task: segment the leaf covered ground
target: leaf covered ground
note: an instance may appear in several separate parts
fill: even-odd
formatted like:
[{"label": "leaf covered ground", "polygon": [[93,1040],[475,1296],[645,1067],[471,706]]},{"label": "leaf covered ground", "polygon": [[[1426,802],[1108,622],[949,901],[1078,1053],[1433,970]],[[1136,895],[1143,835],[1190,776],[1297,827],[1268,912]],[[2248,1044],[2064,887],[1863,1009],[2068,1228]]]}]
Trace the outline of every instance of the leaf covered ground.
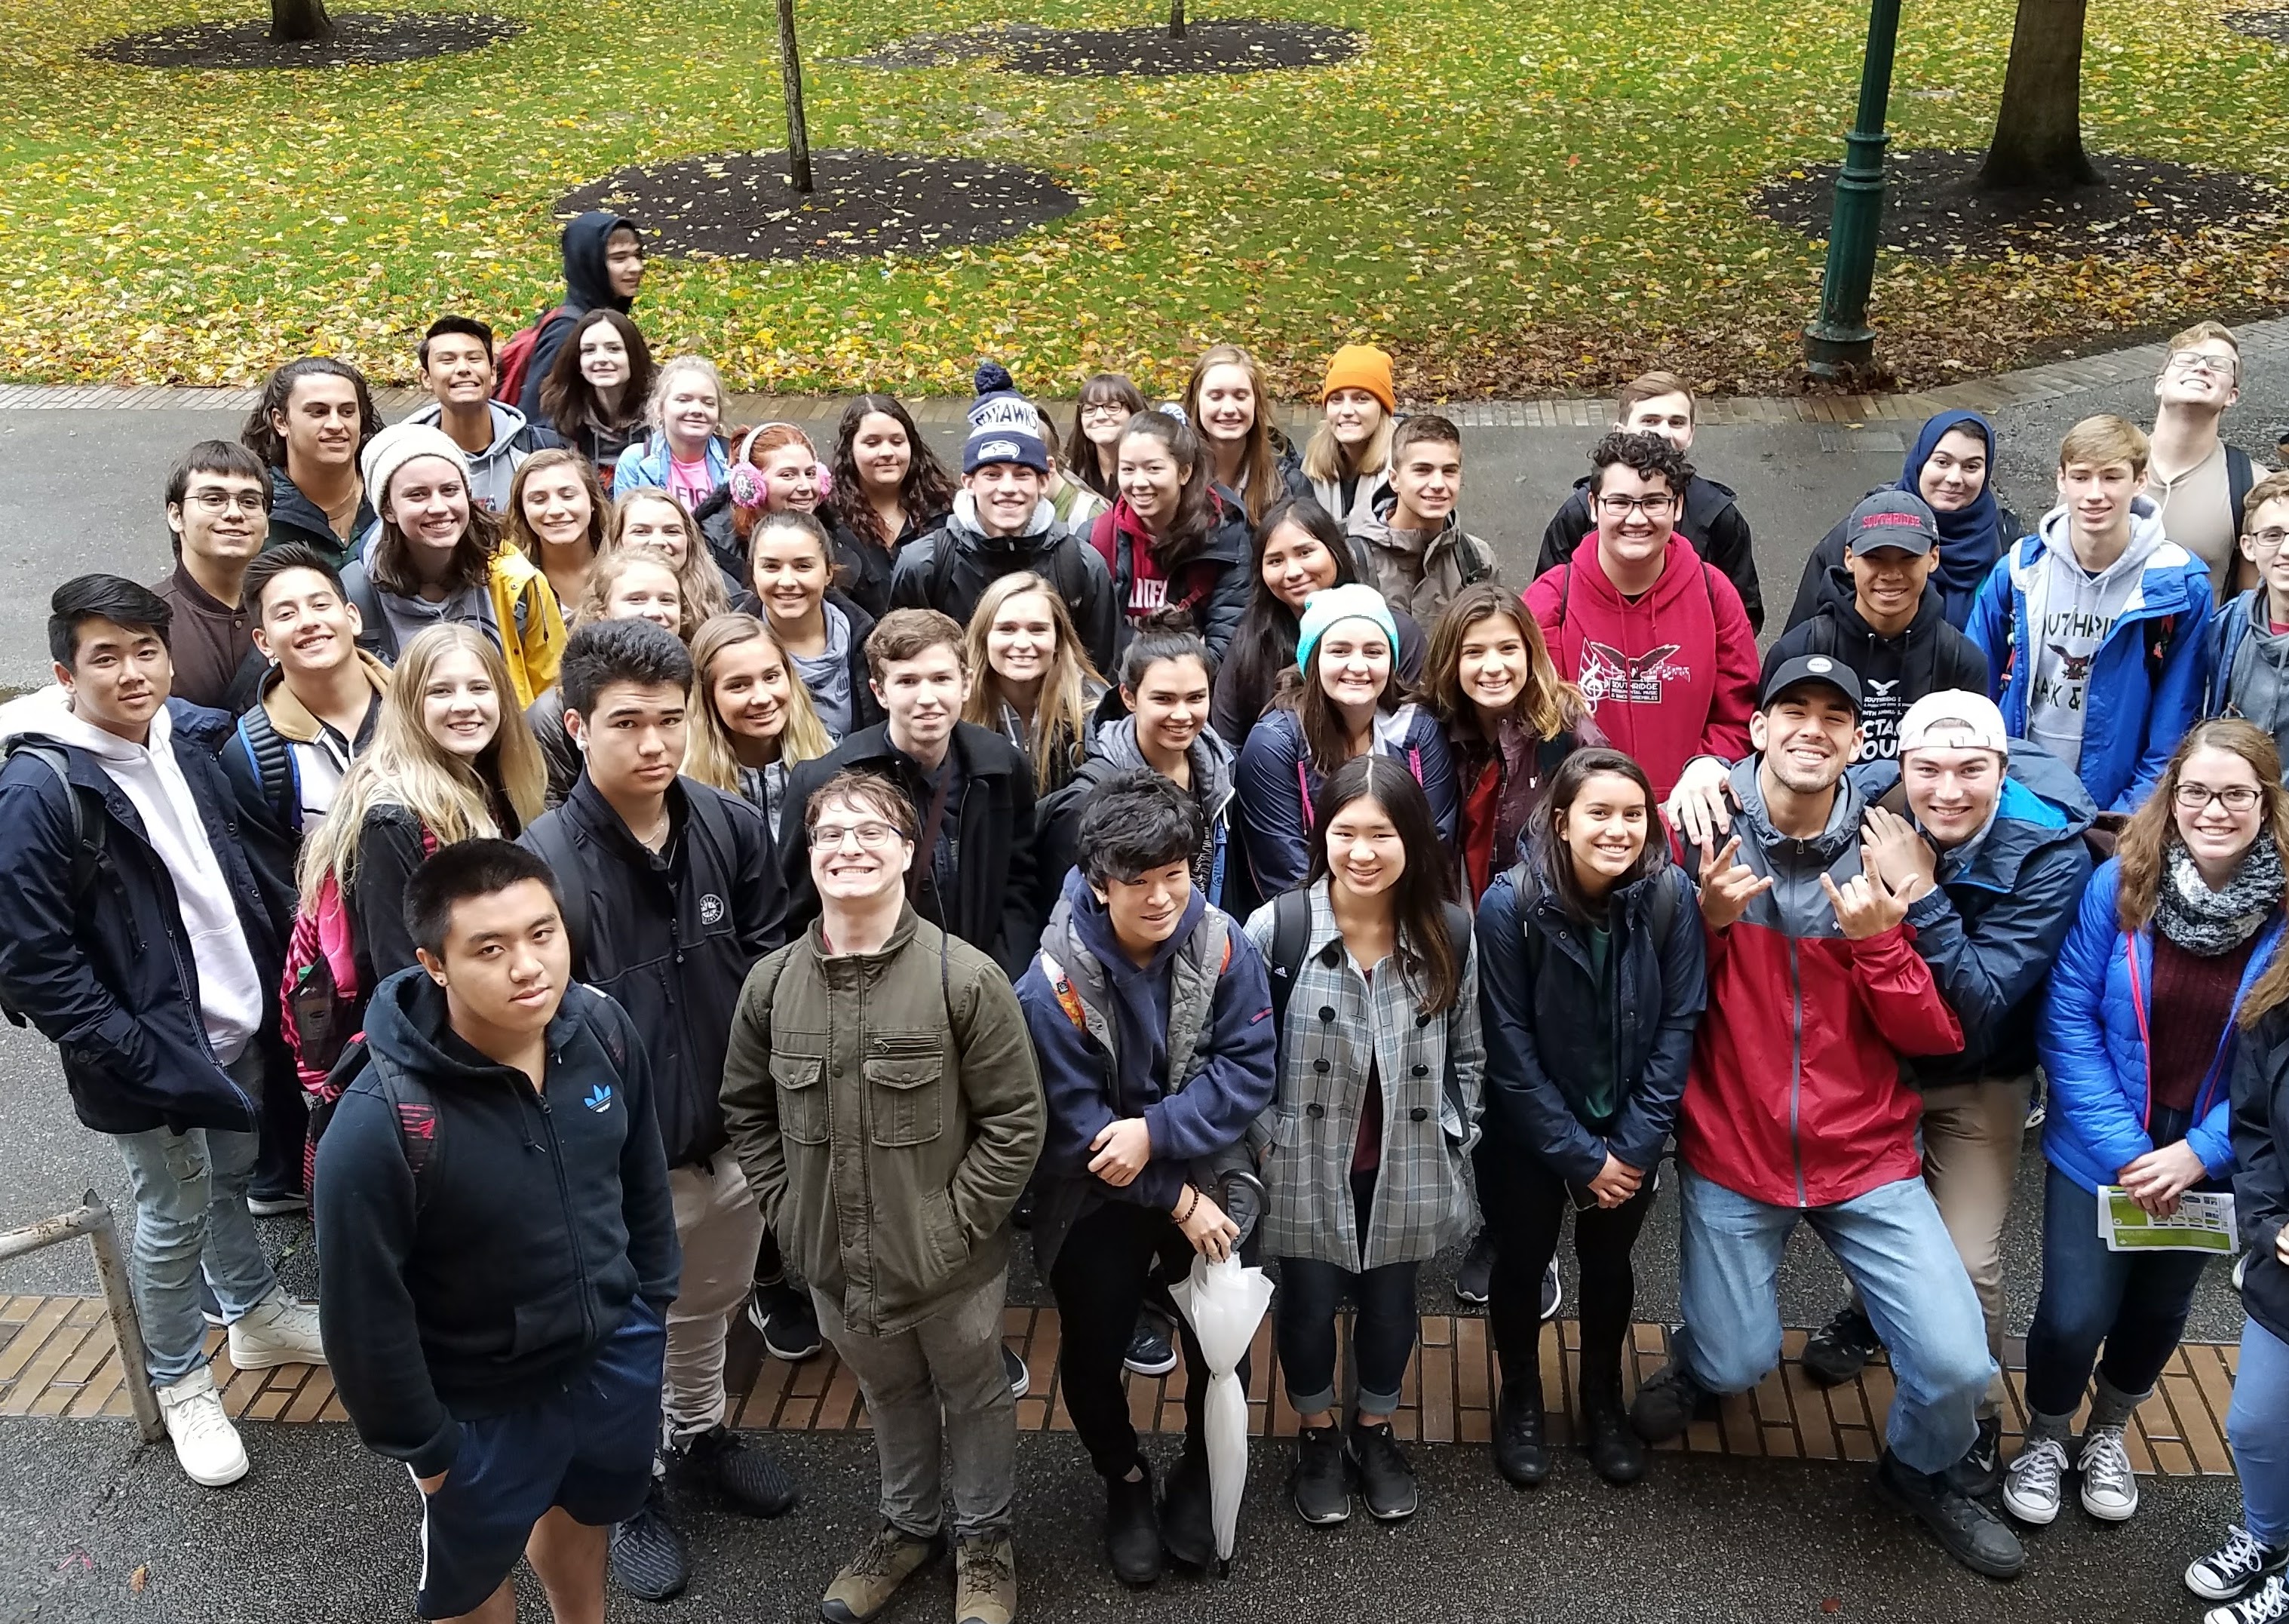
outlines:
[{"label": "leaf covered ground", "polygon": [[[1761,184],[1838,156],[1854,99],[1865,10],[1837,0],[1604,0],[1425,5],[1419,0],[1266,0],[1254,11],[1358,29],[1368,49],[1342,67],[1234,77],[1048,78],[997,72],[986,62],[893,71],[836,62],[906,36],[1009,20],[1091,28],[1152,22],[1158,10],[1093,0],[802,0],[812,144],[953,155],[1041,167],[1084,198],[1081,211],[1011,241],[928,256],[804,265],[656,260],[638,313],[657,348],[709,353],[741,388],[965,392],[975,358],[994,354],[1044,395],[1107,366],[1168,390],[1204,342],[1238,339],[1299,392],[1339,342],[1368,337],[1394,350],[1408,393],[1507,396],[1597,387],[1659,361],[1719,388],[1775,390],[1798,382],[1798,332],[1816,298],[1821,246],[1750,212]],[[403,65],[292,73],[159,72],[92,60],[87,49],[122,32],[237,16],[262,0],[0,0],[0,376],[20,380],[248,382],[288,355],[324,349],[396,381],[411,377],[412,336],[443,308],[488,315],[506,333],[553,300],[557,200],[623,165],[785,144],[772,7],[758,0],[483,0],[526,31],[481,52]],[[1886,254],[1875,292],[1884,363],[1907,385],[1942,382],[2110,331],[2149,330],[2191,312],[2289,306],[2289,239],[2270,207],[2127,253],[1937,264]],[[2283,49],[2221,27],[2218,0],[2092,0],[2085,97],[2089,146],[2289,181],[2289,98],[2279,93]],[[2002,81],[2011,5],[1907,8],[1892,125],[1901,147],[1982,146]]]}]

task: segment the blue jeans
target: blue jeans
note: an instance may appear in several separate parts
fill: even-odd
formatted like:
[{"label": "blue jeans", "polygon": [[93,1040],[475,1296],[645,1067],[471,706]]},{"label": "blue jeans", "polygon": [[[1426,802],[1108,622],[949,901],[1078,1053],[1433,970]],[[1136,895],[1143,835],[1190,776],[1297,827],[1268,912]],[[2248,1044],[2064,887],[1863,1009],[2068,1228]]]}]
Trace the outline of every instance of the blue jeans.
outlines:
[{"label": "blue jeans", "polygon": [[2253,1539],[2275,1550],[2289,1545],[2289,1346],[2253,1319],[2248,1319],[2242,1332],[2239,1364],[2226,1428],[2242,1487],[2245,1524]]},{"label": "blue jeans", "polygon": [[[259,1134],[204,1129],[179,1132],[162,1128],[115,1138],[129,1171],[135,1220],[128,1266],[153,1384],[170,1387],[205,1364],[205,1324],[198,1307],[195,1281],[202,1266],[227,1321],[236,1321],[276,1290],[278,1282],[259,1243],[246,1199],[259,1151]],[[252,1045],[227,1069],[252,1099],[260,1099],[261,1064]]]},{"label": "blue jeans", "polygon": [[1935,1474],[1959,1460],[1975,1440],[1977,1410],[1995,1368],[1988,1352],[1982,1307],[1927,1188],[1920,1177],[1895,1181],[1836,1205],[1802,1209],[1765,1204],[1682,1168],[1681,1299],[1685,1329],[1678,1351],[1701,1386],[1718,1393],[1745,1392],[1778,1365],[1783,1349],[1775,1278],[1787,1240],[1799,1220],[1809,1222],[1849,1276],[1890,1355],[1896,1396],[1886,1428],[1889,1450],[1910,1469]]},{"label": "blue jeans", "polygon": [[2082,1403],[2094,1364],[2106,1385],[2133,1400],[2149,1393],[2179,1342],[2207,1254],[2182,1252],[2110,1252],[2097,1233],[2097,1197],[2054,1166],[2046,1169],[2042,1286],[2027,1340],[2026,1400],[2031,1412],[2049,1416],[2070,1416]]}]

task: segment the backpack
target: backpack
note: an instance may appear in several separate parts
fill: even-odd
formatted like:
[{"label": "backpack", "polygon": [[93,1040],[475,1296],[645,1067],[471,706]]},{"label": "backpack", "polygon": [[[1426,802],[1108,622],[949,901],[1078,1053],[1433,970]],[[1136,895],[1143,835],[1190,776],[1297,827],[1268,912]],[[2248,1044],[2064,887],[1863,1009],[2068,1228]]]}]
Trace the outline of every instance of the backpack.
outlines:
[{"label": "backpack", "polygon": [[274,815],[279,828],[298,838],[302,832],[302,812],[299,779],[299,766],[290,742],[277,733],[265,709],[259,703],[240,716],[236,731],[254,772],[263,804]]},{"label": "backpack", "polygon": [[572,313],[569,306],[560,304],[546,310],[534,324],[519,331],[499,345],[495,355],[496,378],[493,398],[514,407],[522,400],[540,332],[550,323]]},{"label": "backpack", "polygon": [[[89,808],[89,793],[70,781],[68,758],[63,750],[53,745],[19,739],[11,740],[0,754],[0,764],[20,754],[39,760],[64,787],[69,801],[74,835],[74,851],[70,868],[68,893],[75,900],[85,895],[92,884],[106,848],[108,819],[100,808]],[[19,1028],[29,1027],[26,1016],[4,998],[0,998],[0,1016]]]},{"label": "backpack", "polygon": [[[345,1052],[359,1035],[355,1024],[369,989],[358,986],[355,929],[334,875],[329,873],[322,882],[314,905],[298,908],[289,937],[281,983],[280,1020],[283,1036],[294,1062],[298,1080],[311,1100],[331,1103],[333,1076]],[[424,857],[435,852],[438,842],[425,824],[420,834]]]},{"label": "backpack", "polygon": [[[1078,549],[1092,544],[1068,530],[1066,542],[1052,548],[1045,573],[1076,620],[1080,620],[1087,583],[1086,570]],[[940,528],[932,555],[929,604],[940,608],[947,600],[956,561],[951,527]]]}]

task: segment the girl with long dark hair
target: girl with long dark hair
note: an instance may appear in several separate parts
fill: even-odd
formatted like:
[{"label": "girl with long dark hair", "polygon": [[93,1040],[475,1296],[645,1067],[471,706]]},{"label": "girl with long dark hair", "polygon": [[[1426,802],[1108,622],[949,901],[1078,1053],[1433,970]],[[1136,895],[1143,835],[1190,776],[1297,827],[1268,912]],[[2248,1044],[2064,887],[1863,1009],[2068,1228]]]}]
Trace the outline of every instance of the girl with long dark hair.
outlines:
[{"label": "girl with long dark hair", "polygon": [[1456,861],[1465,895],[1474,902],[1516,853],[1530,815],[1560,763],[1577,748],[1607,743],[1578,688],[1559,676],[1535,620],[1513,592],[1490,580],[1466,587],[1449,605],[1434,629],[1418,694],[1444,727],[1455,761],[1462,826]]},{"label": "girl with long dark hair", "polygon": [[644,436],[646,408],[654,385],[654,365],[647,342],[633,321],[618,310],[600,307],[587,311],[574,323],[540,388],[542,415],[567,445],[586,456],[595,469],[602,490],[610,494],[620,454]]},{"label": "girl with long dark hair", "polygon": [[953,505],[954,480],[922,436],[907,409],[891,395],[866,394],[850,402],[841,415],[825,505],[832,520],[863,546],[869,544],[894,557],[904,543],[939,524]]},{"label": "girl with long dark hair", "polygon": [[1244,514],[1210,491],[1208,467],[1199,437],[1182,419],[1164,412],[1144,412],[1130,418],[1124,428],[1119,447],[1120,493],[1113,508],[1096,520],[1089,537],[1112,573],[1116,602],[1131,627],[1167,606],[1182,606],[1191,615],[1212,652],[1223,656],[1248,601],[1249,536]]},{"label": "girl with long dark hair", "polygon": [[1119,497],[1118,445],[1129,419],[1147,410],[1147,403],[1137,387],[1123,374],[1100,373],[1089,378],[1079,393],[1068,445],[1070,460],[1067,474],[1110,502]]},{"label": "girl with long dark hair", "polygon": [[1488,1310],[1502,1379],[1493,1450],[1498,1469],[1513,1483],[1532,1486],[1548,1476],[1540,1365],[1542,1286],[1570,1207],[1581,1276],[1581,1439],[1595,1470],[1613,1484],[1633,1483],[1645,1470],[1645,1447],[1630,1428],[1623,1403],[1621,1360],[1633,1302],[1632,1246],[1654,1201],[1655,1168],[1675,1118],[1706,996],[1706,952],[1691,885],[1669,858],[1649,777],[1629,756],[1599,746],[1567,756],[1535,812],[1527,855],[1492,883],[1479,904],[1479,983],[1487,1055],[1486,1133],[1475,1155],[1476,1184],[1496,1247]]},{"label": "girl with long dark hair", "polygon": [[863,646],[875,621],[838,588],[836,566],[825,530],[811,514],[794,508],[761,515],[747,540],[752,551],[751,586],[775,643],[784,651],[809,693],[822,724],[837,741],[882,719],[873,692]]},{"label": "girl with long dark hair", "polygon": [[793,512],[813,517],[827,538],[842,592],[875,620],[889,607],[893,558],[884,547],[862,543],[839,523],[827,501],[836,482],[805,431],[793,423],[771,422],[735,432],[730,479],[696,514],[704,537],[729,578],[745,584],[752,576],[752,537],[758,524],[768,516]]},{"label": "girl with long dark hair", "polygon": [[1249,875],[1258,897],[1272,897],[1302,883],[1307,866],[1314,804],[1324,780],[1356,756],[1384,755],[1396,757],[1424,788],[1441,844],[1451,844],[1457,830],[1454,772],[1443,729],[1428,712],[1405,700],[1395,666],[1396,624],[1388,604],[1373,588],[1355,584],[1318,593],[1307,604],[1299,628],[1298,666],[1284,675],[1272,708],[1251,731],[1238,759],[1238,795]]},{"label": "girl with long dark hair", "polygon": [[[1414,1476],[1390,1425],[1417,1334],[1416,1273],[1472,1216],[1464,1167],[1478,1133],[1484,1064],[1469,912],[1450,901],[1437,829],[1421,787],[1400,763],[1370,754],[1352,760],[1331,776],[1317,798],[1305,885],[1255,911],[1246,927],[1275,973],[1288,972],[1275,1097],[1253,1132],[1268,1196],[1261,1244],[1280,1261],[1281,1289],[1274,1300],[1275,1335],[1289,1398],[1302,1422],[1289,1492],[1297,1514],[1312,1524],[1345,1521],[1353,1476],[1368,1514],[1383,1521],[1407,1517],[1417,1508]],[[1347,1440],[1336,1409],[1336,1312],[1347,1288],[1357,1307],[1350,1354],[1358,1395]]]}]

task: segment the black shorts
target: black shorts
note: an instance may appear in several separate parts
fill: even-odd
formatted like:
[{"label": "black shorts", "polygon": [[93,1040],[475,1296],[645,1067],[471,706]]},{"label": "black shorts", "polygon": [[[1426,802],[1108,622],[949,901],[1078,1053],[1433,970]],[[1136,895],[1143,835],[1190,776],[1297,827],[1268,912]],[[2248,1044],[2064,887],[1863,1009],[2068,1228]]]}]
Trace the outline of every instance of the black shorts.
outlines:
[{"label": "black shorts", "polygon": [[459,1422],[459,1451],[443,1484],[425,1500],[418,1612],[423,1619],[452,1618],[475,1610],[510,1576],[537,1522],[552,1508],[562,1508],[577,1523],[602,1527],[634,1517],[647,1497],[659,1441],[665,1331],[659,1314],[638,1298],[588,1369],[554,1395],[513,1412]]}]

